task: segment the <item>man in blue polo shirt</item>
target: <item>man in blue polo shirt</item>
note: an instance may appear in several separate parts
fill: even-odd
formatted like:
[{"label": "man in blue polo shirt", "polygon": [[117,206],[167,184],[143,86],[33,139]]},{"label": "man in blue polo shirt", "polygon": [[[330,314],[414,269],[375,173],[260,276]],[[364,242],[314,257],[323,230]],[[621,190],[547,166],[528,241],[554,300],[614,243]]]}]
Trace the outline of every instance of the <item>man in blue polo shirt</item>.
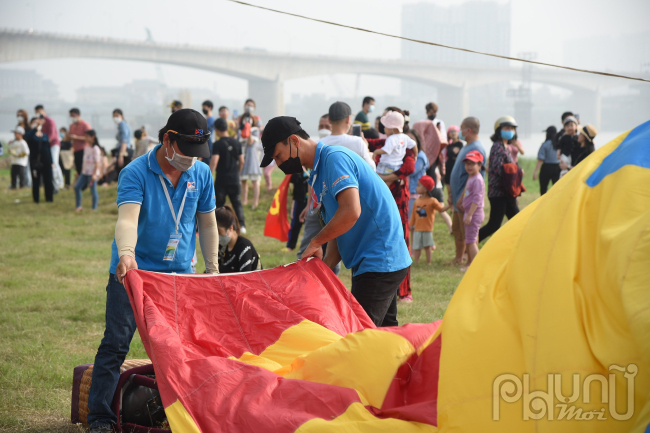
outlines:
[{"label": "man in blue polo shirt", "polygon": [[313,169],[309,181],[312,193],[310,208],[316,198],[318,210],[325,225],[318,235],[313,238],[301,257],[322,257],[322,245],[327,243],[327,251],[323,260],[332,269],[341,259],[345,266],[353,270],[352,293],[374,323],[378,326],[397,326],[397,291],[412,262],[405,242],[401,221],[396,204],[387,186],[360,156],[341,146],[330,146],[312,141],[294,117],[281,116],[270,120],[266,125],[262,140],[264,155],[261,166],[265,168],[273,159],[285,174],[302,173],[302,166]]},{"label": "man in blue polo shirt", "polygon": [[218,273],[218,234],[215,213],[215,199],[211,173],[207,164],[195,164],[197,157],[210,157],[206,119],[195,110],[182,109],[173,113],[159,133],[160,144],[142,157],[135,160],[123,169],[119,176],[117,202],[119,211],[113,244],[107,289],[106,329],[95,359],[88,404],[90,412],[88,418],[91,433],[111,432],[111,424],[117,424],[117,416],[110,407],[120,374],[120,368],[128,352],[136,327],[134,315],[123,283],[126,272],[133,269],[171,273],[191,273],[191,261],[195,251],[197,221],[201,247],[205,260],[206,272]]},{"label": "man in blue polo shirt", "polygon": [[[466,117],[461,124],[459,132],[459,138],[467,142],[467,145],[462,148],[457,155],[456,160],[450,176],[450,189],[449,204],[454,207],[452,222],[452,230],[455,239],[456,255],[454,259],[451,263],[457,265],[461,265],[465,250],[465,229],[463,219],[465,214],[459,210],[457,206],[458,202],[465,188],[469,175],[465,169],[464,160],[465,156],[471,151],[475,150],[480,152],[483,156],[483,160],[487,162],[487,156],[484,148],[478,137],[480,126],[479,120],[475,117]],[[481,175],[485,178],[485,163],[481,168]]]}]

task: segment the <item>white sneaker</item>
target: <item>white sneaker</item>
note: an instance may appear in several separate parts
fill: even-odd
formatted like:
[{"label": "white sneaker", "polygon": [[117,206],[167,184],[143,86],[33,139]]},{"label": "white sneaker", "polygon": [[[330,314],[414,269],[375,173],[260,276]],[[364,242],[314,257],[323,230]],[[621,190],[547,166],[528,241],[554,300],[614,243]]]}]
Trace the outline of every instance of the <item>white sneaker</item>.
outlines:
[{"label": "white sneaker", "polygon": [[242,234],[246,234],[247,232],[246,228],[243,225],[240,229],[240,233]]}]

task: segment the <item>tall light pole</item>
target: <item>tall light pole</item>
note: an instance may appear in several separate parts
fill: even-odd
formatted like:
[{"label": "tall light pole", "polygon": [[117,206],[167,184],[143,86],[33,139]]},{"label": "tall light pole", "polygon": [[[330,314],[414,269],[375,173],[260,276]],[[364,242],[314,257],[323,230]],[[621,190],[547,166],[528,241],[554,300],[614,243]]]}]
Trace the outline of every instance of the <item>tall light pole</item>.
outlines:
[{"label": "tall light pole", "polygon": [[[531,84],[532,64],[528,63],[524,63],[522,67],[522,81],[519,87],[515,89],[508,89],[506,95],[515,99],[514,106],[514,115],[519,125],[518,131],[518,135],[525,138],[529,138],[533,128],[532,121],[532,91]],[[517,54],[517,57],[527,60],[534,60],[538,57],[536,52],[523,52]]]}]

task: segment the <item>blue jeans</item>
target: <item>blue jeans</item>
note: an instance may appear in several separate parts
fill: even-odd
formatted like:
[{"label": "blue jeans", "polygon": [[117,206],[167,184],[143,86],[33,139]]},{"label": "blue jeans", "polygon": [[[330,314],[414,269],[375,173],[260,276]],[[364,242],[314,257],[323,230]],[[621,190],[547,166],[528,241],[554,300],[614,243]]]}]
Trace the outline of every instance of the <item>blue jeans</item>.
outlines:
[{"label": "blue jeans", "polygon": [[[81,174],[78,179],[74,186],[76,203],[76,208],[81,207],[82,199],[82,192],[85,188],[89,186],[92,176]],[[98,203],[97,181],[94,181],[90,187],[92,198],[92,209],[97,209]]]},{"label": "blue jeans", "polygon": [[136,329],[136,324],[134,314],[125,287],[117,281],[116,274],[110,274],[107,286],[106,321],[104,336],[98,350],[95,358],[88,404],[89,410],[87,420],[90,427],[96,427],[100,425],[117,424],[117,415],[111,411],[111,405],[120,375],[120,369],[130,348],[130,344]]}]

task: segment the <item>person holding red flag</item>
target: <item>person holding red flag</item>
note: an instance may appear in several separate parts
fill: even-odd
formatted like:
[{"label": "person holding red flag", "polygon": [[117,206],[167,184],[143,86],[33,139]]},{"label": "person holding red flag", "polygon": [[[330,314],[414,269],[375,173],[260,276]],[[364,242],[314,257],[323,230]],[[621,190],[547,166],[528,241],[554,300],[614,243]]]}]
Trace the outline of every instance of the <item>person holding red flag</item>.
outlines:
[{"label": "person holding red flag", "polygon": [[[355,153],[341,146],[330,146],[313,141],[300,125],[299,121],[293,117],[281,116],[269,120],[262,137],[264,153],[261,167],[267,166],[274,160],[282,171],[288,175],[301,172],[303,166],[312,170],[309,180],[313,197],[309,200],[312,213],[314,200],[324,227],[311,241],[301,258],[320,257],[332,269],[341,259],[345,266],[352,269],[352,293],[374,323],[378,326],[397,326],[397,289],[407,274],[412,262],[405,241],[399,212],[389,189],[364,160]],[[327,252],[323,259],[321,246],[327,242]]]},{"label": "person holding red flag", "polygon": [[273,200],[265,221],[264,235],[270,237],[276,238],[282,242],[287,242],[289,238],[290,225],[288,221],[287,213],[286,209],[287,205],[287,197],[291,176],[287,175],[276,192],[275,192]]}]

